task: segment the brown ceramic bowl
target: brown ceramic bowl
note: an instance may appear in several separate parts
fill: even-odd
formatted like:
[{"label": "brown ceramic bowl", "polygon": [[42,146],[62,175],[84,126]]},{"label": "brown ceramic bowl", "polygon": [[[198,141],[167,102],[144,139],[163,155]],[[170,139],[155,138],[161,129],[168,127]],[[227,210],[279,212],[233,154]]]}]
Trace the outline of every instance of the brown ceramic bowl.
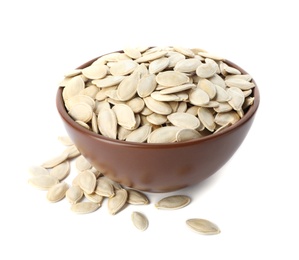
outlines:
[{"label": "brown ceramic bowl", "polygon": [[[144,191],[155,192],[167,192],[177,190],[200,182],[218,171],[232,156],[237,150],[245,138],[253,122],[260,101],[259,92],[257,87],[253,88],[254,103],[246,112],[245,116],[235,124],[228,128],[215,134],[211,135],[195,140],[177,143],[161,144],[136,143],[111,139],[95,133],[86,129],[75,122],[67,113],[62,97],[62,86],[57,91],[57,108],[65,126],[67,132],[79,150],[91,163],[96,168],[104,173],[107,177],[118,182],[123,185]],[[238,69],[243,73],[247,72],[231,62],[226,61],[229,65]],[[77,68],[83,68],[88,66],[99,57],[97,57]]]}]

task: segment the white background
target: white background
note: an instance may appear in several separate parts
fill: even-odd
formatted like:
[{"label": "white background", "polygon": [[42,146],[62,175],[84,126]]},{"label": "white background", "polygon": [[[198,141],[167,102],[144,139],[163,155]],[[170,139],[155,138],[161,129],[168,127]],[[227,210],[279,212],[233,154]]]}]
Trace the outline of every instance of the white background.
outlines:
[{"label": "white background", "polygon": [[[299,22],[296,1],[287,0],[281,1],[143,1],[46,1],[1,1],[0,8],[1,46],[0,50],[1,82],[1,170],[0,259],[124,259],[170,259],[174,257],[193,259],[298,259],[299,206],[298,133],[298,60],[299,56],[298,26]],[[52,204],[45,199],[46,193],[28,185],[29,174],[27,170],[31,165],[38,165],[61,152],[65,148],[58,142],[57,137],[66,133],[56,110],[55,99],[58,84],[65,73],[97,56],[129,46],[180,45],[186,47],[200,47],[226,58],[241,66],[255,78],[261,92],[261,104],[251,130],[239,150],[225,166],[205,182],[174,193],[186,194],[192,196],[192,203],[186,208],[175,211],[159,211],[153,206],[157,200],[169,194],[149,194],[152,203],[147,206],[130,206],[115,216],[108,215],[106,201],[97,212],[87,215],[77,215],[70,211],[67,200]],[[195,217],[206,218],[216,223],[221,229],[221,234],[213,236],[203,236],[188,229],[184,220]],[[132,210],[142,211],[149,218],[150,226],[144,233],[133,227],[130,218]]]}]

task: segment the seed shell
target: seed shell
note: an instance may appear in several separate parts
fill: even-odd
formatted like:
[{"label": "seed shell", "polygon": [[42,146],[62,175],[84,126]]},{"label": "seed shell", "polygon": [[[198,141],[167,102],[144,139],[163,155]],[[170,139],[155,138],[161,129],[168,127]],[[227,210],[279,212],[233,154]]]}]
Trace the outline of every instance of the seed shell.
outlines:
[{"label": "seed shell", "polygon": [[80,174],[79,183],[80,188],[85,192],[88,194],[90,194],[94,192],[96,187],[96,181],[97,181],[95,176],[93,172],[89,170],[86,170]]},{"label": "seed shell", "polygon": [[68,201],[72,204],[76,204],[79,200],[80,201],[84,194],[82,189],[77,185],[73,185],[75,186],[71,186],[66,192],[66,197]]},{"label": "seed shell", "polygon": [[148,227],[149,223],[148,220],[145,215],[139,212],[134,211],[131,216],[132,221],[135,227],[140,230],[143,231],[145,231]]},{"label": "seed shell", "polygon": [[128,194],[127,203],[134,205],[144,205],[149,204],[149,200],[147,196],[143,193],[139,191],[132,189],[127,189]]},{"label": "seed shell", "polygon": [[28,180],[28,183],[37,188],[43,190],[47,190],[59,182],[60,181],[56,178],[52,176],[48,175],[40,175],[33,177]]},{"label": "seed shell", "polygon": [[57,202],[61,200],[65,197],[66,192],[68,189],[68,184],[64,182],[61,182],[56,184],[49,189],[47,193],[47,197],[48,201],[53,202]]},{"label": "seed shell", "polygon": [[162,199],[155,204],[156,208],[160,209],[169,210],[174,210],[182,208],[186,206],[191,202],[191,198],[185,195],[172,195],[174,196],[169,196]]},{"label": "seed shell", "polygon": [[80,214],[85,214],[90,213],[96,211],[99,207],[100,209],[100,205],[96,203],[92,202],[78,202],[80,203],[72,204],[71,209],[74,212]]},{"label": "seed shell", "polygon": [[115,191],[115,196],[109,198],[108,201],[108,209],[110,214],[114,215],[116,214],[123,208],[126,203],[128,195],[128,192],[124,189],[120,189]]},{"label": "seed shell", "polygon": [[70,164],[68,160],[65,161],[59,164],[51,169],[49,174],[54,177],[58,179],[60,181],[64,179],[69,175],[70,171]]},{"label": "seed shell", "polygon": [[218,234],[221,232],[219,228],[213,223],[205,219],[193,218],[195,219],[188,219],[186,222],[187,225],[193,230],[201,234],[207,235],[211,235]]}]

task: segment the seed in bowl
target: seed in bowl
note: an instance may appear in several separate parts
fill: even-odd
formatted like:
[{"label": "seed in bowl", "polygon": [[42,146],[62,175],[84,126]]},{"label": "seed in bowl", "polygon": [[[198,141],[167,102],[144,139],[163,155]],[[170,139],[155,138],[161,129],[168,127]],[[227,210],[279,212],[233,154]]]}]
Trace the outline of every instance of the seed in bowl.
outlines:
[{"label": "seed in bowl", "polygon": [[[146,48],[127,48],[120,52],[116,52],[101,56],[90,65],[82,69],[78,69],[66,75],[60,86],[64,86],[63,95],[65,106],[70,116],[79,124],[89,130],[109,138],[134,142],[161,143],[186,141],[216,133],[234,124],[242,118],[254,101],[252,90],[255,86],[250,75],[241,73],[238,69],[227,64],[225,59],[197,48],[192,49],[175,46],[163,48],[158,47]],[[159,136],[169,131],[165,138]]]}]

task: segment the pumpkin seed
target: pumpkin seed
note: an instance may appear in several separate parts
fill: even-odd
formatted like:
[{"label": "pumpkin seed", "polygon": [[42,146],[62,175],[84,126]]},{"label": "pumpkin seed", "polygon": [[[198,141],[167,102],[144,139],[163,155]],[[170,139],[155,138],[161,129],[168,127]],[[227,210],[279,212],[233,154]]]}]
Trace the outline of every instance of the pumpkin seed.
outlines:
[{"label": "pumpkin seed", "polygon": [[155,204],[156,208],[160,209],[169,210],[173,210],[182,208],[186,206],[191,202],[191,198],[185,195],[174,195],[170,196],[163,198],[160,200]]},{"label": "pumpkin seed", "polygon": [[58,179],[60,181],[64,179],[69,175],[70,171],[70,165],[69,161],[65,161],[57,165],[51,169],[49,174],[54,177]]},{"label": "pumpkin seed", "polygon": [[87,170],[91,168],[92,166],[86,159],[83,155],[81,155],[76,159],[75,163],[76,167],[79,172]]},{"label": "pumpkin seed", "polygon": [[71,186],[66,192],[66,196],[67,200],[72,204],[76,204],[79,200],[80,201],[84,194],[82,189],[79,186],[75,185],[73,186]]},{"label": "pumpkin seed", "polygon": [[134,205],[144,205],[149,204],[149,200],[147,196],[143,193],[139,191],[132,189],[127,189],[128,194],[127,203]]},{"label": "pumpkin seed", "polygon": [[198,118],[197,117],[187,113],[179,112],[175,112],[177,113],[172,113],[172,114],[167,116],[167,118],[173,125],[178,127],[185,128],[195,129],[199,127],[200,126],[200,122]]},{"label": "pumpkin seed", "polygon": [[45,175],[49,174],[48,170],[45,168],[41,166],[33,166],[28,169],[28,170],[32,177],[33,177],[41,175]]},{"label": "pumpkin seed", "polygon": [[128,195],[127,191],[124,189],[120,189],[115,191],[115,196],[109,198],[108,201],[108,209],[110,214],[114,215],[118,213],[124,206],[126,203]]},{"label": "pumpkin seed", "polygon": [[33,177],[28,180],[28,183],[37,188],[43,190],[47,190],[59,182],[60,181],[56,178],[47,174],[48,175],[38,175]]},{"label": "pumpkin seed", "polygon": [[145,215],[139,212],[134,211],[131,215],[131,218],[133,223],[136,228],[142,231],[145,231],[148,227],[149,223],[148,220]]},{"label": "pumpkin seed", "polygon": [[74,212],[80,214],[85,214],[90,213],[96,211],[99,207],[100,209],[100,204],[92,202],[78,202],[80,203],[72,204],[71,209]]},{"label": "pumpkin seed", "polygon": [[86,170],[80,174],[79,183],[80,188],[85,192],[88,194],[90,194],[94,192],[96,187],[96,183],[97,181],[95,176],[93,172],[89,170]]},{"label": "pumpkin seed", "polygon": [[195,219],[188,219],[186,222],[187,225],[193,230],[201,234],[208,235],[220,234],[220,229],[213,223],[212,222],[205,219],[193,218]]},{"label": "pumpkin seed", "polygon": [[114,188],[112,184],[108,180],[107,178],[101,177],[96,181],[96,186],[95,193],[101,196],[106,197],[113,197],[115,194]]},{"label": "pumpkin seed", "polygon": [[183,73],[176,71],[168,71],[164,72],[161,72],[156,76],[156,80],[158,84],[160,84],[164,86],[172,87],[181,85],[189,82],[189,77],[184,73]]},{"label": "pumpkin seed", "polygon": [[164,127],[163,127],[156,129],[153,131],[151,133],[148,137],[147,142],[150,143],[171,143],[176,141],[176,137],[177,133],[181,128],[180,127],[172,126],[166,126]]},{"label": "pumpkin seed", "polygon": [[65,197],[66,192],[68,189],[68,184],[64,182],[60,182],[62,183],[58,183],[51,187],[49,189],[47,193],[47,199],[51,202],[57,202],[61,200]]}]

